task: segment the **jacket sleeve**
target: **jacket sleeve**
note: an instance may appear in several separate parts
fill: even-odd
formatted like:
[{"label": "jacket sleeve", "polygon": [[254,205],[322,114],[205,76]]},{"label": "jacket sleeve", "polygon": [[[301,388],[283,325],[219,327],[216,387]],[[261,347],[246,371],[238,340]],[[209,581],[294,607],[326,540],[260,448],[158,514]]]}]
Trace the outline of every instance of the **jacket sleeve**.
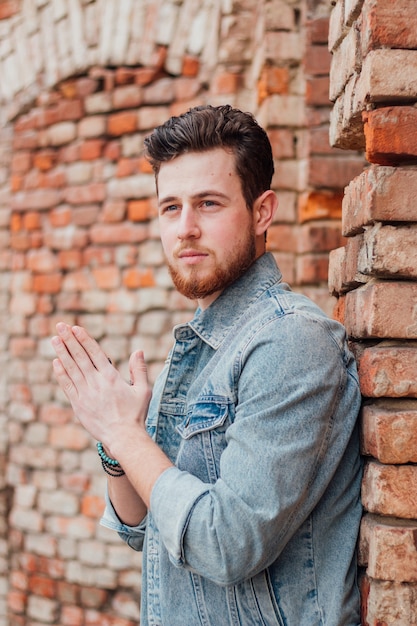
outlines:
[{"label": "jacket sleeve", "polygon": [[351,438],[360,405],[360,396],[354,361],[341,339],[337,341],[326,320],[320,321],[298,314],[289,314],[269,321],[245,348],[239,358],[237,396],[235,419],[226,432],[227,445],[221,456],[219,479],[213,484],[204,483],[196,477],[175,467],[169,469],[160,476],[153,488],[150,508],[172,563],[196,572],[220,584],[235,584],[258,573],[276,560],[291,537],[319,502],[339,464]]},{"label": "jacket sleeve", "polygon": [[100,521],[101,525],[117,532],[123,541],[124,541],[132,548],[137,551],[141,551],[143,548],[143,544],[146,527],[147,517],[145,517],[137,527],[126,526],[119,518],[110,500],[107,489],[106,488],[105,497],[105,509],[102,517]]}]

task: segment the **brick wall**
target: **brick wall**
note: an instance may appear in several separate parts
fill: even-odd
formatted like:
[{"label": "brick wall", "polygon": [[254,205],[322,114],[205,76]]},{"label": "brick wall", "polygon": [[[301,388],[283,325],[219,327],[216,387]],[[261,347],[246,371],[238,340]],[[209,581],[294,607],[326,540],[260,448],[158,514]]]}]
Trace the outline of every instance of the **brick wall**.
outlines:
[{"label": "brick wall", "polygon": [[267,241],[288,280],[331,313],[334,303],[327,286],[328,255],[343,244],[341,225],[343,187],[363,170],[362,143],[330,148],[328,138],[331,104],[329,97],[328,2],[292,0],[230,2],[168,1],[127,0],[123,2],[28,0],[23,2],[0,2],[0,412],[0,626],[59,624],[63,626],[131,626],[137,624],[140,589],[140,557],[97,523],[103,506],[104,477],[92,442],[76,423],[52,376],[50,338],[59,319],[86,325],[126,376],[128,355],[139,346],[145,349],[152,379],[157,375],[170,344],[172,325],[191,316],[193,306],[172,289],[159,245],[152,174],[141,156],[143,137],[156,125],[198,103],[229,103],[253,112],[269,131],[277,169],[273,182],[281,204]]},{"label": "brick wall", "polygon": [[347,186],[343,202],[343,233],[348,239],[346,246],[332,252],[330,260],[330,285],[338,300],[336,310],[351,336],[358,361],[364,403],[362,413],[362,447],[367,459],[362,492],[365,511],[360,538],[360,557],[362,569],[363,626],[409,626],[417,624],[417,503],[417,349],[417,233],[416,214],[417,170],[417,81],[417,15],[414,2],[407,0],[351,0],[337,0],[331,16],[329,43],[332,55],[330,95],[335,102],[331,122],[332,144],[345,148],[364,147],[369,166]]}]

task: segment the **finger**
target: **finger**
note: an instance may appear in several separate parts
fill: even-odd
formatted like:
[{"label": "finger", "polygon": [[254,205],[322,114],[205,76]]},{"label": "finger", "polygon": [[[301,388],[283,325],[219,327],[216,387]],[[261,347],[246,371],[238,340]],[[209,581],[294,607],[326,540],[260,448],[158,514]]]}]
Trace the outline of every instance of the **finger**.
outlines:
[{"label": "finger", "polygon": [[143,351],[136,351],[130,356],[129,363],[129,368],[131,380],[133,385],[141,385],[148,386],[148,382],[147,367],[145,360]]},{"label": "finger", "polygon": [[[64,345],[68,353],[68,354],[83,374],[94,368],[92,362],[88,354],[75,335],[72,328],[69,325],[59,322],[56,327],[59,338]],[[60,346],[57,341],[53,341],[55,349],[64,366],[68,370],[67,366],[69,363],[69,358],[66,358],[62,351],[58,352]]]},{"label": "finger", "polygon": [[71,379],[68,375],[66,371],[59,358],[57,358],[52,361],[53,371],[56,379],[59,385],[69,401],[73,402],[78,394],[76,388]]},{"label": "finger", "polygon": [[59,335],[51,338],[51,343],[55,351],[62,369],[65,370],[66,375],[75,383],[79,384],[84,377],[83,372],[78,363],[74,359],[67,346]]},{"label": "finger", "polygon": [[73,326],[71,330],[76,339],[82,347],[97,370],[112,369],[113,371],[112,361],[103,351],[96,340],[91,337],[83,327],[77,326]]}]

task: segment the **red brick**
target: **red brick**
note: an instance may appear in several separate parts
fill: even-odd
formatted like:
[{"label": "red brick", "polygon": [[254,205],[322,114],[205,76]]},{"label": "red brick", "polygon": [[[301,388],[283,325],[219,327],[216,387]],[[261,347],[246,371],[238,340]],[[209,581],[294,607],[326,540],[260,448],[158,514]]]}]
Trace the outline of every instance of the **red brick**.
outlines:
[{"label": "red brick", "polygon": [[103,156],[110,161],[116,161],[120,158],[121,152],[121,146],[119,140],[114,140],[109,142],[105,145],[104,150]]},{"label": "red brick", "polygon": [[82,264],[82,256],[81,251],[77,250],[63,250],[58,252],[58,265],[61,269],[68,270],[72,270],[80,268]]},{"label": "red brick", "polygon": [[309,183],[314,187],[318,187],[342,189],[354,178],[362,172],[364,163],[362,157],[349,157],[336,155],[322,156],[312,155],[310,162]]},{"label": "red brick", "polygon": [[104,508],[104,502],[103,497],[92,495],[91,494],[83,497],[81,503],[81,514],[97,519],[103,514]]},{"label": "red brick", "polygon": [[116,172],[116,177],[122,177],[129,176],[137,172],[139,168],[139,157],[137,158],[121,158],[118,162]]},{"label": "red brick", "polygon": [[44,576],[34,575],[29,577],[29,590],[33,593],[40,596],[50,598],[54,598],[56,595],[56,582]]},{"label": "red brick", "polygon": [[109,200],[104,204],[102,213],[101,218],[103,222],[120,222],[124,219],[126,212],[126,204],[124,200]]},{"label": "red brick", "polygon": [[243,80],[242,75],[238,73],[228,72],[224,72],[216,75],[213,80],[211,86],[211,92],[215,95],[233,94],[237,92],[242,84]]},{"label": "red brick", "polygon": [[417,382],[415,374],[417,366],[417,351],[412,344],[407,345],[383,344],[368,347],[357,354],[359,376],[362,394],[366,397],[387,397],[395,398],[408,397],[413,398],[417,397]]},{"label": "red brick", "polygon": [[110,115],[107,121],[107,130],[110,135],[114,136],[118,136],[134,132],[138,129],[138,116],[136,112],[127,111]]},{"label": "red brick", "polygon": [[62,277],[60,273],[53,273],[51,274],[38,274],[33,277],[33,291],[36,293],[49,293],[54,294],[59,293],[62,283]]},{"label": "red brick", "polygon": [[92,275],[95,281],[96,285],[99,289],[108,290],[113,290],[118,288],[120,284],[121,280],[119,268],[115,266],[102,266],[100,267],[92,269]]},{"label": "red brick", "polygon": [[327,45],[311,45],[308,49],[308,53],[305,59],[305,69],[306,73],[314,76],[325,75],[329,75],[330,68],[331,56],[327,48]]},{"label": "red brick", "polygon": [[15,152],[12,158],[11,165],[11,170],[13,174],[22,174],[26,173],[30,169],[32,162],[32,157],[31,152],[27,151],[23,152]]},{"label": "red brick", "polygon": [[[57,588],[57,597],[64,605],[73,604],[77,605],[79,601],[79,593],[80,589],[78,585],[68,582],[64,580],[59,580],[56,582]],[[69,626],[73,626],[70,623]]]},{"label": "red brick", "polygon": [[330,106],[331,103],[329,97],[329,78],[326,74],[326,76],[320,76],[308,79],[307,78],[306,85],[306,103],[310,106]]},{"label": "red brick", "polygon": [[77,120],[81,119],[84,113],[83,106],[81,100],[77,99],[63,99],[58,102],[57,107],[57,113],[59,121],[70,120]]},{"label": "red brick", "polygon": [[45,557],[40,557],[38,562],[39,566],[39,572],[51,577],[55,579],[63,579],[65,572],[65,561],[58,559],[51,558]]},{"label": "red brick", "polygon": [[23,216],[20,214],[14,213],[11,215],[10,224],[10,228],[11,232],[16,232],[20,231],[23,227]]},{"label": "red brick", "polygon": [[59,161],[63,163],[71,163],[79,160],[80,156],[80,145],[76,143],[72,144],[59,149]]},{"label": "red brick", "polygon": [[23,186],[23,176],[18,175],[14,174],[11,174],[10,179],[10,189],[12,193],[15,193],[21,190]]},{"label": "red brick", "polygon": [[341,192],[321,191],[312,191],[301,196],[299,200],[298,216],[300,223],[313,220],[322,219],[340,219],[342,215],[342,207],[343,193]]},{"label": "red brick", "polygon": [[50,224],[54,227],[61,227],[66,226],[71,223],[72,217],[72,213],[71,209],[67,206],[61,206],[58,208],[53,209],[49,212],[48,216]]},{"label": "red brick", "polygon": [[297,273],[296,280],[298,284],[305,284],[321,282],[327,282],[328,270],[328,255],[319,255],[307,254],[297,258],[296,265],[296,271]]},{"label": "red brick", "polygon": [[320,18],[312,19],[307,25],[308,36],[311,43],[327,44],[328,40],[329,22],[329,17],[322,17]]},{"label": "red brick", "polygon": [[21,10],[20,3],[18,0],[3,0],[0,5],[0,20],[4,20],[9,18]]},{"label": "red brick", "polygon": [[39,213],[30,211],[23,215],[23,228],[30,231],[32,230],[36,230],[40,229],[42,224],[41,221],[41,217]]},{"label": "red brick", "polygon": [[133,222],[139,222],[146,221],[150,219],[156,215],[156,211],[153,204],[152,200],[147,199],[143,200],[133,200],[129,201],[127,209],[128,213],[128,219]]},{"label": "red brick", "polygon": [[115,84],[120,85],[125,85],[133,83],[135,79],[135,73],[136,75],[135,69],[121,66],[116,68],[114,75]]},{"label": "red brick", "polygon": [[363,6],[361,18],[361,37],[364,57],[370,49],[384,48],[417,49],[417,16],[412,7],[412,0],[396,0],[393,4],[392,0],[366,0]]},{"label": "red brick", "polygon": [[31,248],[31,243],[29,234],[21,232],[16,233],[12,233],[10,240],[10,248],[13,250],[25,251]]},{"label": "red brick", "polygon": [[132,268],[125,271],[123,275],[123,285],[130,289],[136,289],[142,287],[151,287],[155,286],[155,280],[153,271],[151,269],[145,270],[140,270],[136,268]]},{"label": "red brick", "polygon": [[417,157],[417,109],[411,106],[396,106],[392,107],[384,107],[363,113],[365,140],[366,138],[366,157],[369,162],[384,165],[395,165]]},{"label": "red brick", "polygon": [[80,144],[79,149],[79,159],[87,161],[95,160],[101,157],[105,144],[104,140],[100,139],[86,139]]},{"label": "red brick", "polygon": [[[27,595],[25,592],[11,589],[7,596],[7,604],[9,609],[14,613],[21,614],[25,613],[26,606],[27,602]],[[0,20],[1,18],[1,9],[0,11]]]},{"label": "red brick", "polygon": [[287,94],[289,90],[289,82],[290,80],[288,68],[266,66],[262,70],[258,84],[258,102],[261,103],[267,97],[272,94]]},{"label": "red brick", "polygon": [[184,55],[182,63],[182,75],[186,77],[197,77],[200,67],[200,61],[198,57],[188,55]]},{"label": "red brick", "polygon": [[376,221],[399,222],[415,222],[415,199],[417,195],[417,167],[405,167],[371,166],[354,180],[347,187],[343,201],[342,225],[343,235],[348,236],[360,231],[366,226]]},{"label": "red brick", "polygon": [[268,129],[268,136],[271,143],[274,158],[280,159],[287,158],[294,158],[295,154],[295,141],[294,134],[291,130],[283,128],[284,129]]},{"label": "red brick", "polygon": [[308,222],[300,228],[299,233],[297,251],[301,253],[310,252],[328,252],[342,245],[343,241],[341,235],[339,225],[330,223],[324,224],[321,222]]},{"label": "red brick", "polygon": [[371,283],[348,293],[346,297],[346,317],[345,322],[349,335],[358,338],[380,338],[413,339],[417,338],[417,325],[415,317],[415,308],[417,300],[417,283],[407,282],[386,282]]}]

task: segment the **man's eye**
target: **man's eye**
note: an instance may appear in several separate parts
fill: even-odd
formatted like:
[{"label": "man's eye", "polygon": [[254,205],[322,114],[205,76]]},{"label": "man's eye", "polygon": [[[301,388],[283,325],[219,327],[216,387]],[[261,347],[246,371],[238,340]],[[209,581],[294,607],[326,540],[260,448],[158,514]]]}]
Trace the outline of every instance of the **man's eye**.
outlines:
[{"label": "man's eye", "polygon": [[163,207],[163,211],[164,213],[168,212],[172,212],[177,210],[179,209],[178,205],[169,205],[165,207]]},{"label": "man's eye", "polygon": [[216,206],[216,203],[214,201],[210,200],[205,200],[203,203],[204,206],[208,207],[212,207]]}]

